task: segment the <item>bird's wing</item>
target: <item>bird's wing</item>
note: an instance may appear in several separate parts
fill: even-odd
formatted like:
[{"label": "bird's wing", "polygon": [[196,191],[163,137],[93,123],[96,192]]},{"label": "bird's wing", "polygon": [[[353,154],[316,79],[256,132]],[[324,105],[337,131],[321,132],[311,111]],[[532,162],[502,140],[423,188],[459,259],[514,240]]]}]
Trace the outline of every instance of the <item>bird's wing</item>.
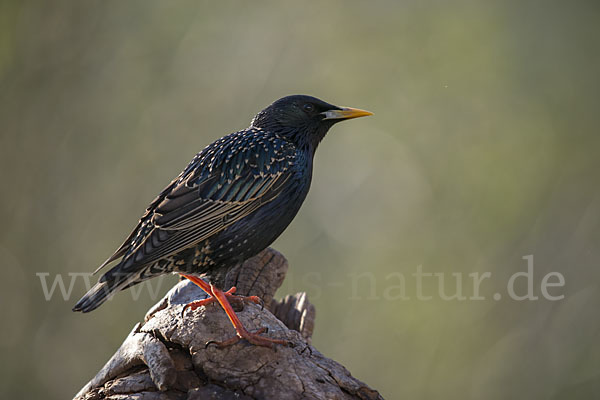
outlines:
[{"label": "bird's wing", "polygon": [[134,232],[109,260],[114,260],[123,255],[132,261],[126,264],[145,265],[186,248],[207,238],[235,223],[275,198],[281,191],[282,186],[292,175],[290,167],[294,162],[296,151],[292,145],[282,139],[270,138],[242,131],[228,136],[214,143],[199,153],[183,172],[151,203]]},{"label": "bird's wing", "polygon": [[130,251],[132,247],[132,242],[147,223],[150,215],[154,209],[176,185],[178,181],[186,171],[186,168],[179,176],[172,180],[170,184],[157,196],[147,208],[144,214],[140,219],[136,227],[125,240],[119,248],[106,260],[92,273],[95,274],[107,265],[116,260],[122,257]]}]

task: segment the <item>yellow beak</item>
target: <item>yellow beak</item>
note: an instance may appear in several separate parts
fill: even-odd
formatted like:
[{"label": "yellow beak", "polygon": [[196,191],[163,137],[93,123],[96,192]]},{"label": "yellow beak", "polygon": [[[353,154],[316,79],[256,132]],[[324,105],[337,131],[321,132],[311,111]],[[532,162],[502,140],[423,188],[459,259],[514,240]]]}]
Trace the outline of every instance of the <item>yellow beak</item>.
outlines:
[{"label": "yellow beak", "polygon": [[367,116],[373,115],[373,113],[365,110],[355,108],[345,107],[340,110],[331,110],[321,113],[325,116],[324,120],[341,119],[341,120],[350,119]]}]

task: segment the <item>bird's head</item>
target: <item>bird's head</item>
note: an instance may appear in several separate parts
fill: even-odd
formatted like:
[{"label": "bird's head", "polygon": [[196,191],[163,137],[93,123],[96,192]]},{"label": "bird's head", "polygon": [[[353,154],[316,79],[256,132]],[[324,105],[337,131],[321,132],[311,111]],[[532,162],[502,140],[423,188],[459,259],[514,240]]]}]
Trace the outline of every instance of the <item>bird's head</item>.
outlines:
[{"label": "bird's head", "polygon": [[274,130],[281,135],[288,138],[300,146],[308,146],[314,149],[334,124],[344,120],[372,115],[371,112],[359,109],[332,105],[317,98],[305,95],[291,95],[280,99],[271,104],[255,116],[251,125],[258,128]]}]

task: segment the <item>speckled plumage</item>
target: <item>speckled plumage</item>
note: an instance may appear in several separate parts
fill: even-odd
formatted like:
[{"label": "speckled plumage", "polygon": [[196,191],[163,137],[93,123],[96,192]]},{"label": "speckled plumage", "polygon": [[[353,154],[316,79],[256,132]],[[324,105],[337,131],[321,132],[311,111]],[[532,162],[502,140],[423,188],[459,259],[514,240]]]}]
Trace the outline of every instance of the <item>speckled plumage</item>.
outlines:
[{"label": "speckled plumage", "polygon": [[[228,270],[240,262],[253,256],[271,244],[292,221],[309,191],[314,153],[319,143],[333,124],[343,119],[354,118],[346,110],[312,97],[296,95],[280,99],[255,116],[249,128],[228,135],[214,142],[198,153],[181,174],[168,185],[149,206],[136,227],[122,245],[99,269],[112,262],[119,260],[77,304],[73,310],[87,312],[96,308],[115,292],[161,274],[173,272],[202,275],[217,286]],[[336,116],[345,112],[348,116]]]}]

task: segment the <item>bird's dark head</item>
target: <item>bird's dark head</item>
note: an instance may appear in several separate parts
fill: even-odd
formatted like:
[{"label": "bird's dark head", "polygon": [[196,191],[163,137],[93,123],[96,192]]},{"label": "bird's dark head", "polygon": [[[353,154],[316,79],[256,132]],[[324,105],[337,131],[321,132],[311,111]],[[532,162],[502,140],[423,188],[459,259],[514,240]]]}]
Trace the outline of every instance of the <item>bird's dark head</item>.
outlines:
[{"label": "bird's dark head", "polygon": [[273,130],[290,139],[299,146],[309,146],[314,149],[334,124],[344,120],[365,116],[373,114],[367,111],[353,108],[335,106],[317,98],[305,95],[291,95],[277,100],[255,116],[251,125],[260,128]]}]

